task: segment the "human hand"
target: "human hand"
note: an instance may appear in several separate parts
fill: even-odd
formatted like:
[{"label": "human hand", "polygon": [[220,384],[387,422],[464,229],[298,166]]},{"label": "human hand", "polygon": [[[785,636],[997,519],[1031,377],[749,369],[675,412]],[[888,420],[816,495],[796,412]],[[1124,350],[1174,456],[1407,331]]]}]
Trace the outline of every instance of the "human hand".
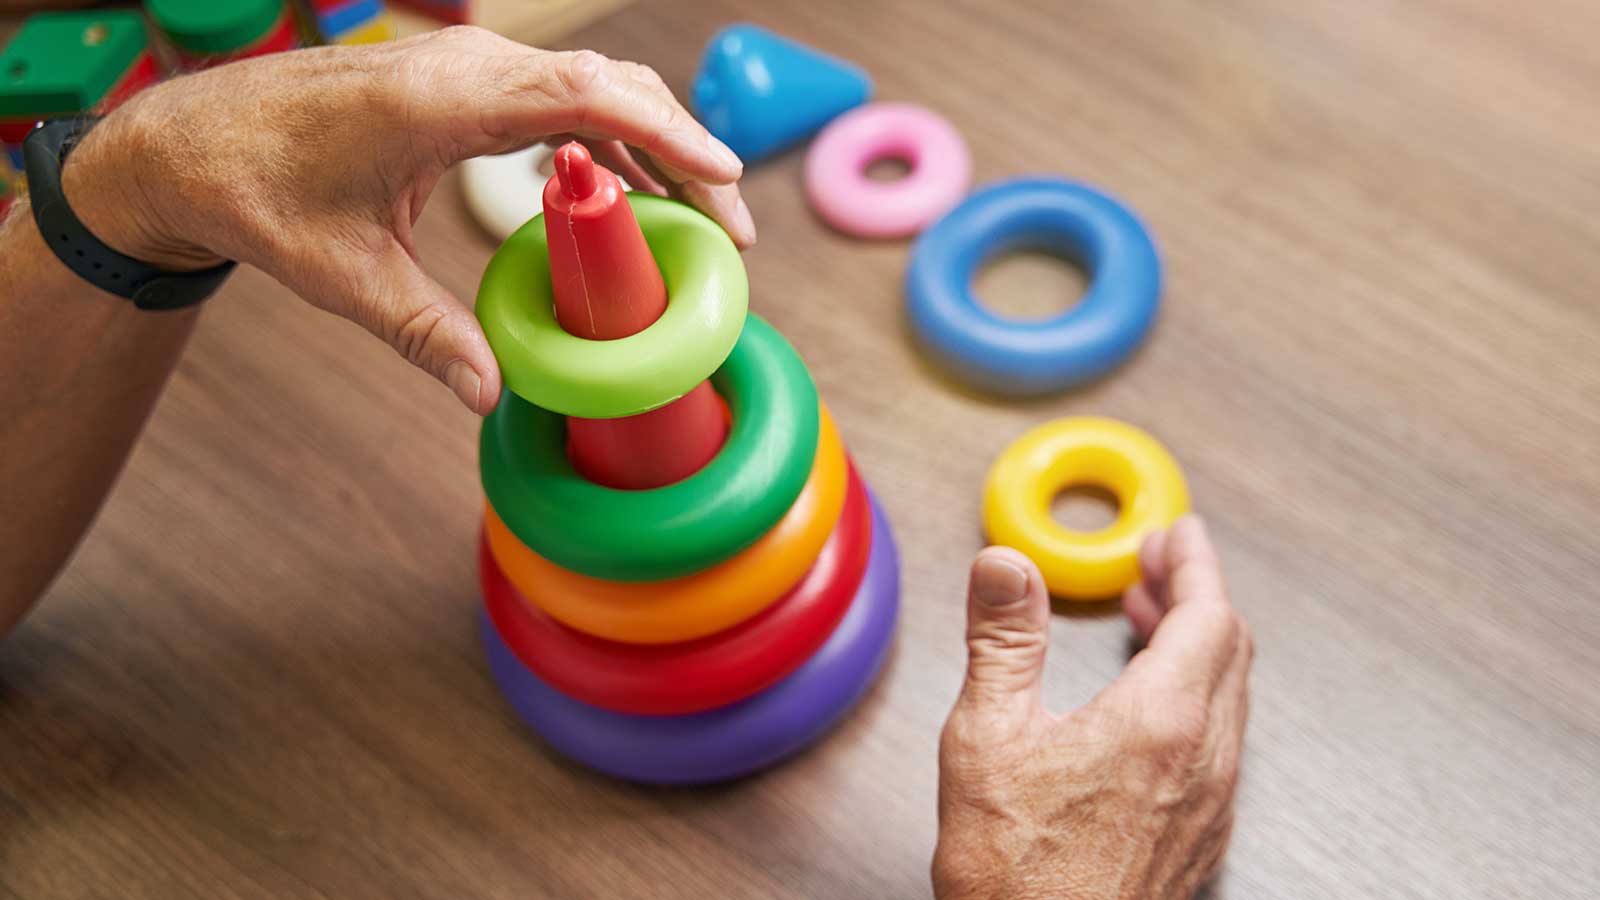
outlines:
[{"label": "human hand", "polygon": [[1191,515],[1146,540],[1140,555],[1142,581],[1125,594],[1123,607],[1137,634],[1148,642],[1117,679],[1085,706],[1060,716],[1041,707],[1040,681],[1048,640],[1050,611],[1041,575],[1025,556],[1007,548],[987,548],[973,564],[968,603],[969,666],[965,684],[943,731],[940,750],[939,838],[932,869],[935,895],[942,900],[1060,898],[1171,900],[1190,896],[1220,868],[1233,823],[1233,798],[1248,707],[1247,677],[1254,649],[1249,631],[1226,597],[1219,562],[1200,519]]},{"label": "human hand", "polygon": [[717,219],[741,247],[755,242],[754,225],[735,184],[743,169],[738,158],[697,123],[650,68],[585,51],[553,52],[530,48],[477,28],[457,27],[399,42],[363,47],[330,47],[273,55],[180,78],[144,92],[95,128],[67,161],[63,186],[80,217],[100,239],[129,256],[169,268],[202,268],[230,258],[262,269],[318,307],[359,323],[449,386],[467,407],[483,415],[499,400],[501,380],[494,356],[472,311],[422,270],[411,229],[443,171],[461,159],[575,138],[637,189],[673,194]]}]

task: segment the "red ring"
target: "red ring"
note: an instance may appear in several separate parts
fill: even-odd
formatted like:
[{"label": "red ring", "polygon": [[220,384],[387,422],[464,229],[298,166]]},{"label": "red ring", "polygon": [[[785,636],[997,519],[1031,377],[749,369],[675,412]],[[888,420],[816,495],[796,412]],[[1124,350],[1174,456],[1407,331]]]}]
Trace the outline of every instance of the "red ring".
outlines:
[{"label": "red ring", "polygon": [[843,617],[866,568],[870,546],[870,508],[864,483],[851,465],[845,503],[838,525],[811,568],[797,585],[756,616],[716,634],[687,642],[651,645],[614,642],[576,631],[550,618],[518,593],[495,563],[485,540],[480,545],[480,579],[489,618],[519,659],[539,677],[570,697],[608,710],[643,715],[683,715],[727,705],[766,689],[788,675],[820,648]]}]

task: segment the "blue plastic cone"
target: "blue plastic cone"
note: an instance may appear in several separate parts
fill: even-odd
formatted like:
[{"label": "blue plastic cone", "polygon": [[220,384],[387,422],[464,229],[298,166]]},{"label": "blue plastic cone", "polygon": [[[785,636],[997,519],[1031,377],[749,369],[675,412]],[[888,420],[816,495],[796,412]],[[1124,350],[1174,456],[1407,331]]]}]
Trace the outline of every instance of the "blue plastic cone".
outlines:
[{"label": "blue plastic cone", "polygon": [[870,78],[861,68],[751,24],[736,24],[721,31],[710,40],[692,86],[691,105],[702,123],[747,162],[759,161],[804,140],[840,114],[866,102],[873,92]]}]

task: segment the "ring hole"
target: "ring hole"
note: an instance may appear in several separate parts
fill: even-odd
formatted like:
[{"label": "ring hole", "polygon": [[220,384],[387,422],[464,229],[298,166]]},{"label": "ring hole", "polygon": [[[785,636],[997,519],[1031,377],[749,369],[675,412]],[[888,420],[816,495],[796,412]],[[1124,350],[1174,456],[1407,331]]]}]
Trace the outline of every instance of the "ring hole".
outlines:
[{"label": "ring hole", "polygon": [[1073,260],[1057,252],[1030,248],[1023,248],[1003,253],[985,263],[973,280],[973,293],[985,307],[998,315],[1020,320],[1049,319],[1068,311],[1079,303],[1088,288],[1089,280],[1085,271]]},{"label": "ring hole", "polygon": [[25,60],[17,60],[8,67],[6,73],[8,78],[13,81],[22,81],[27,74],[29,67]]},{"label": "ring hole", "polygon": [[910,159],[899,155],[891,154],[869,161],[863,170],[863,175],[869,180],[881,182],[891,182],[900,180],[910,175],[913,168]]},{"label": "ring hole", "polygon": [[1086,484],[1070,486],[1057,493],[1051,504],[1051,517],[1063,527],[1076,532],[1091,533],[1108,528],[1116,522],[1120,514],[1120,502],[1114,493],[1098,485]]}]

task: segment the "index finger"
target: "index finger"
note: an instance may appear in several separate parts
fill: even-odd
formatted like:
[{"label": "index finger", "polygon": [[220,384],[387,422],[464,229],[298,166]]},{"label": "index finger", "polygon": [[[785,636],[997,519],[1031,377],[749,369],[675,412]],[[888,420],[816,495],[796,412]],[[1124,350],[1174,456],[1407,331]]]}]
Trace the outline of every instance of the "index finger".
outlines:
[{"label": "index finger", "polygon": [[680,181],[696,180],[710,184],[732,184],[742,175],[742,161],[688,113],[653,72],[645,67],[614,61],[588,49],[570,52],[533,53],[518,67],[513,90],[489,111],[509,132],[536,135],[570,131],[592,138],[617,139],[646,153],[663,172]]},{"label": "index finger", "polygon": [[1209,695],[1238,652],[1243,622],[1228,600],[1217,554],[1199,517],[1189,515],[1174,524],[1165,542],[1166,570],[1164,593],[1169,609],[1156,626],[1146,649],[1136,656],[1129,669],[1139,669],[1145,677],[1163,681],[1176,689],[1196,688]]}]

